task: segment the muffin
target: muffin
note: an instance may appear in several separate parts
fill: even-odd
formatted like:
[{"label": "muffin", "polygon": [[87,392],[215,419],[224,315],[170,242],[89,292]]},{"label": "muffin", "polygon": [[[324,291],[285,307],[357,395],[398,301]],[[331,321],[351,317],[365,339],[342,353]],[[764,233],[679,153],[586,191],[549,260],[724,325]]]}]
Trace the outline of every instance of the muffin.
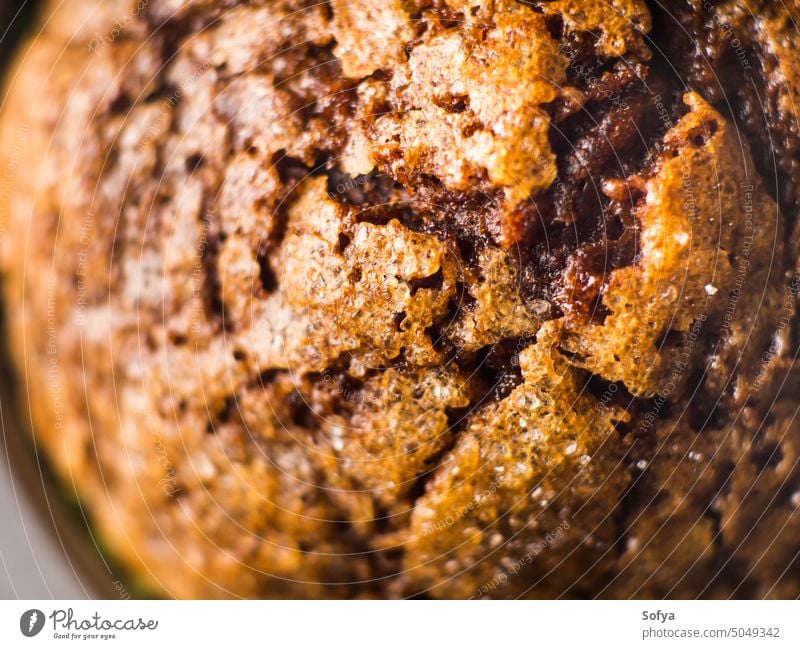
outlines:
[{"label": "muffin", "polygon": [[38,445],[87,513],[93,532],[143,592],[173,597],[436,598],[589,597],[797,597],[800,593],[800,427],[796,421],[800,172],[798,3],[761,1],[515,0],[163,0],[53,1],[12,73],[2,117],[3,274],[12,350]]}]

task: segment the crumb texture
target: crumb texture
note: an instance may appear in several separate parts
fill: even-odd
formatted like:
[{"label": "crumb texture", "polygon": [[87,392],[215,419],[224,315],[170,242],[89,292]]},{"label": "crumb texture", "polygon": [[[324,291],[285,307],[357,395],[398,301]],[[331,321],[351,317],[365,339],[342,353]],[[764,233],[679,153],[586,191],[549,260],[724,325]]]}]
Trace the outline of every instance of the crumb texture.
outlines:
[{"label": "crumb texture", "polygon": [[800,68],[797,2],[592,0],[328,0],[104,2],[65,0],[20,57],[0,123],[0,165],[15,172],[0,200],[3,215],[2,262],[13,354],[27,387],[37,438],[66,484],[74,484],[105,544],[149,592],[178,597],[800,597],[800,429],[796,419],[800,205]]}]

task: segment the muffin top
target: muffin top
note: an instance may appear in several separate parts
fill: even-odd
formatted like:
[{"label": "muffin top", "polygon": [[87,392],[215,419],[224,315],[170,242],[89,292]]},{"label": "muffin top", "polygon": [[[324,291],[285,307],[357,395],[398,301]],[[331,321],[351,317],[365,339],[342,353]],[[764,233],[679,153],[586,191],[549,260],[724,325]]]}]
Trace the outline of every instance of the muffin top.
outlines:
[{"label": "muffin top", "polygon": [[796,389],[799,169],[797,4],[755,1],[529,0],[129,1],[67,0],[53,4],[12,75],[2,120],[1,166],[13,172],[0,199],[4,222],[3,266],[13,347],[39,440],[68,486],[85,504],[103,541],[146,589],[174,596],[401,597],[799,595],[800,573],[786,569],[798,550],[798,437],[791,396]]}]

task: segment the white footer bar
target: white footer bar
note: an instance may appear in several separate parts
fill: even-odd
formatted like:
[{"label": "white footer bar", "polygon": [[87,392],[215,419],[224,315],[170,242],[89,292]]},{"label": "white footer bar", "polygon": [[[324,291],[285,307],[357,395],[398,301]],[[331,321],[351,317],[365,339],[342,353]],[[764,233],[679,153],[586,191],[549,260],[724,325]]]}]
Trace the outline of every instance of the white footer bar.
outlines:
[{"label": "white footer bar", "polygon": [[719,647],[800,647],[800,603],[795,601],[690,601],[668,602],[630,601],[521,601],[503,602],[481,601],[289,601],[191,602],[130,600],[126,601],[0,601],[0,648],[60,646],[155,647],[177,646],[188,641],[205,648],[236,649],[244,647],[331,649],[469,648],[486,647],[497,649],[550,646],[619,648],[656,646]]}]

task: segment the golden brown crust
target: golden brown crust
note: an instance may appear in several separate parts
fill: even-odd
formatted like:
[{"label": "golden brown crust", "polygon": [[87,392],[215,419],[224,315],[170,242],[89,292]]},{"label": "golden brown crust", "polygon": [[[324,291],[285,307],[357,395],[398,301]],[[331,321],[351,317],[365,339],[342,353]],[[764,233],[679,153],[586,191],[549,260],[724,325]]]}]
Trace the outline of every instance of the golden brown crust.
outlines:
[{"label": "golden brown crust", "polygon": [[[301,1],[105,3],[86,25],[69,19],[91,1],[72,0],[22,54],[2,120],[3,166],[14,162],[13,190],[1,198],[8,221],[3,260],[14,345],[40,440],[63,477],[74,484],[107,544],[149,588],[177,597],[256,596],[330,597],[435,595],[440,597],[667,596],[797,596],[798,433],[789,396],[796,385],[797,191],[791,161],[799,146],[795,101],[800,91],[790,9],[724,1],[707,17],[701,3],[671,3],[672,18],[639,0],[610,2]],[[748,72],[765,93],[765,128],[756,121],[729,32],[744,44]],[[673,38],[670,19],[696,40],[704,59]]]}]

